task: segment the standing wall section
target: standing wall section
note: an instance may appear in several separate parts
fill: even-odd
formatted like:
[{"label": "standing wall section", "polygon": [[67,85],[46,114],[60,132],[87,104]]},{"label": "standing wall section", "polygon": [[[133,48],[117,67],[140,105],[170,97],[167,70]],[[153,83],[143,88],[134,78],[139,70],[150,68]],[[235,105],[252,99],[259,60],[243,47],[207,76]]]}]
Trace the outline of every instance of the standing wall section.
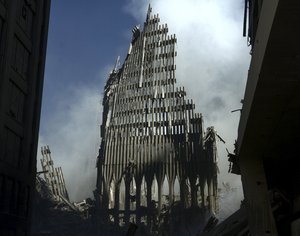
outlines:
[{"label": "standing wall section", "polygon": [[[195,106],[192,100],[186,99],[186,92],[184,88],[176,86],[176,48],[177,39],[175,35],[169,35],[167,24],[160,24],[160,19],[158,15],[152,15],[150,6],[149,8],[143,32],[137,26],[133,30],[133,36],[125,62],[121,68],[115,68],[110,74],[105,87],[103,102],[103,122],[101,128],[101,136],[102,140],[98,158],[98,172],[96,198],[102,210],[107,210],[116,224],[132,221],[153,223],[153,212],[159,213],[164,204],[170,205],[176,200],[180,200],[185,209],[192,206],[207,206],[213,211],[217,211],[217,192],[216,151],[213,127],[205,135],[212,135],[204,142],[203,122],[201,114],[195,112]],[[121,197],[125,192],[125,199]],[[179,184],[175,185],[176,179]]]}]

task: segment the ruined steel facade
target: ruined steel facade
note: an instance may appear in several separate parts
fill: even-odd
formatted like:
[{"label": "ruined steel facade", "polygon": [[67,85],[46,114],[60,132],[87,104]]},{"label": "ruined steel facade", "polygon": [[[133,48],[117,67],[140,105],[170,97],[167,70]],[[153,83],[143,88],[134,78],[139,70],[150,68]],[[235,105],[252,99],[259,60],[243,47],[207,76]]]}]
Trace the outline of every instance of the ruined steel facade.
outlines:
[{"label": "ruined steel facade", "polygon": [[161,209],[166,204],[170,205],[175,201],[180,201],[184,208],[196,206],[207,206],[213,211],[217,211],[217,172],[215,132],[211,126],[204,135],[202,116],[194,111],[195,107],[193,101],[186,99],[186,93],[183,87],[176,87],[175,64],[176,52],[176,35],[168,35],[168,28],[166,24],[159,24],[160,20],[158,15],[152,15],[149,7],[143,31],[134,26],[132,39],[129,49],[128,54],[122,67],[118,68],[119,58],[114,69],[110,74],[105,87],[103,102],[103,117],[101,129],[101,145],[98,158],[98,169],[96,197],[102,209],[107,209],[112,220],[116,223],[133,221],[150,223],[153,212],[159,213]]},{"label": "ruined steel facade", "polygon": [[42,173],[44,174],[44,178],[46,182],[50,187],[55,198],[60,201],[69,201],[69,198],[65,183],[64,177],[63,175],[62,168],[60,167],[54,167],[54,163],[51,157],[51,152],[49,146],[43,146],[45,147],[41,147],[41,151],[42,157],[41,161]]}]

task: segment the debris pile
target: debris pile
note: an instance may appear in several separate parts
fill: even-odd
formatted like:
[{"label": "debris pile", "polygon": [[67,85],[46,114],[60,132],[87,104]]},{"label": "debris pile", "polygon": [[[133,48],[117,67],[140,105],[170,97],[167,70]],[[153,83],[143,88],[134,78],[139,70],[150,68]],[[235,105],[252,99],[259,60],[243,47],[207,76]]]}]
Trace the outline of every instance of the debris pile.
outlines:
[{"label": "debris pile", "polygon": [[[65,236],[69,235],[76,236],[91,235],[96,235],[94,228],[95,224],[92,223],[93,217],[94,201],[90,199],[86,199],[78,203],[74,203],[70,202],[63,175],[62,168],[54,168],[54,163],[50,156],[51,152],[48,146],[46,147],[42,147],[42,152],[43,158],[41,159],[42,171],[37,172],[33,210],[32,224],[31,226],[32,236],[39,236],[43,235],[52,236]],[[44,179],[39,175],[44,174]]]},{"label": "debris pile", "polygon": [[32,236],[43,235],[55,236],[66,235],[85,235],[84,232],[90,228],[89,220],[85,219],[82,215],[80,211],[76,210],[75,206],[71,207],[72,203],[67,204],[66,202],[56,199],[49,185],[41,177],[37,176],[36,179],[35,200],[34,202],[32,224]]}]

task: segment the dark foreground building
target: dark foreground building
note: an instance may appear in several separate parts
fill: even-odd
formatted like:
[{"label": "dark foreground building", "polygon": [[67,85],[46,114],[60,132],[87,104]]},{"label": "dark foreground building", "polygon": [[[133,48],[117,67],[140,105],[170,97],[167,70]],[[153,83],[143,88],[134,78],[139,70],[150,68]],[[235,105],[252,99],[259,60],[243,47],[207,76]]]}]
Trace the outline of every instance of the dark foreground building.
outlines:
[{"label": "dark foreground building", "polygon": [[246,35],[246,24],[248,21],[248,39],[252,55],[239,126],[238,132],[237,155],[230,158],[235,166],[233,173],[241,175],[245,199],[240,210],[231,216],[210,233],[204,235],[261,235],[300,236],[300,170],[299,166],[300,120],[300,32],[299,24],[300,20],[300,2],[296,0],[278,0],[274,1],[260,0],[245,0],[245,37]]},{"label": "dark foreground building", "polygon": [[158,15],[152,15],[150,6],[149,8],[143,30],[138,27],[134,27],[128,54],[122,67],[118,68],[119,59],[109,76],[104,90],[103,107],[103,117],[101,129],[101,145],[98,158],[98,164],[97,189],[95,193],[96,200],[101,211],[107,215],[115,224],[126,225],[130,222],[142,223],[146,225],[152,225],[157,224],[157,216],[167,207],[179,202],[183,208],[199,207],[206,208],[213,212],[218,211],[217,174],[215,132],[212,126],[204,134],[202,116],[194,111],[195,105],[191,100],[186,99],[186,93],[183,87],[176,87],[175,63],[176,53],[176,36],[168,34],[168,28],[166,24],[161,24]]},{"label": "dark foreground building", "polygon": [[300,49],[299,45],[300,35],[299,23],[300,19],[300,2],[295,0],[264,1],[252,0],[248,2],[249,10],[249,41],[252,47],[252,56],[245,93],[238,133],[238,160],[240,167],[245,198],[248,211],[250,235],[300,235],[300,170],[299,165],[300,121]]},{"label": "dark foreground building", "polygon": [[0,235],[6,236],[19,235],[23,236],[28,235],[30,223],[30,219],[33,193],[36,175],[36,156],[42,93],[46,47],[50,5],[50,0],[0,0]]}]

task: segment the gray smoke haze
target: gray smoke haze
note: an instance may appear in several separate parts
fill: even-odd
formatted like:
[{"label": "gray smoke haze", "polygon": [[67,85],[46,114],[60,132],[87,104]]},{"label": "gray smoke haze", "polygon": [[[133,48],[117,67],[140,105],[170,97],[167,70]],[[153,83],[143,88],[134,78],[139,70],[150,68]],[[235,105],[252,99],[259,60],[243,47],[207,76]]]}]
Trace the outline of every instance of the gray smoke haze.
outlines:
[{"label": "gray smoke haze", "polygon": [[[102,116],[101,112],[102,108],[101,101],[102,97],[101,93],[103,89],[99,86],[85,84],[87,85],[67,89],[62,98],[58,98],[59,102],[57,104],[56,113],[48,117],[44,129],[45,131],[39,136],[39,148],[45,145],[49,145],[51,152],[52,158],[56,167],[61,166],[63,171],[68,192],[72,201],[78,201],[88,197],[92,197],[92,192],[96,186],[96,158],[98,154],[98,150],[100,145],[100,127]],[[108,76],[107,75],[113,66],[106,66],[98,75],[100,81]],[[38,150],[38,163],[37,168],[41,169],[39,160],[41,157],[40,150]]]},{"label": "gray smoke haze", "polygon": [[[250,58],[249,53],[250,49],[247,46],[246,39],[242,37],[243,11],[244,1],[240,0],[184,0],[166,0],[162,1],[154,0],[149,3],[151,3],[153,15],[159,13],[161,19],[161,23],[167,23],[169,28],[169,34],[176,34],[178,42],[177,71],[176,70],[178,86],[184,86],[187,91],[187,97],[193,99],[196,105],[196,110],[202,113],[205,127],[214,126],[218,134],[226,141],[226,145],[218,141],[219,170],[220,168],[219,182],[220,188],[223,188],[221,182],[230,182],[230,186],[236,191],[222,194],[221,209],[222,218],[227,215],[238,209],[243,196],[240,177],[232,174],[228,174],[228,165],[226,147],[232,152],[234,148],[233,144],[237,136],[237,129],[240,116],[239,112],[231,113],[232,110],[239,109],[242,105],[240,102],[243,97],[245,85]],[[148,6],[149,1],[131,0],[125,10],[137,18],[137,24],[144,22],[146,10]]]}]

